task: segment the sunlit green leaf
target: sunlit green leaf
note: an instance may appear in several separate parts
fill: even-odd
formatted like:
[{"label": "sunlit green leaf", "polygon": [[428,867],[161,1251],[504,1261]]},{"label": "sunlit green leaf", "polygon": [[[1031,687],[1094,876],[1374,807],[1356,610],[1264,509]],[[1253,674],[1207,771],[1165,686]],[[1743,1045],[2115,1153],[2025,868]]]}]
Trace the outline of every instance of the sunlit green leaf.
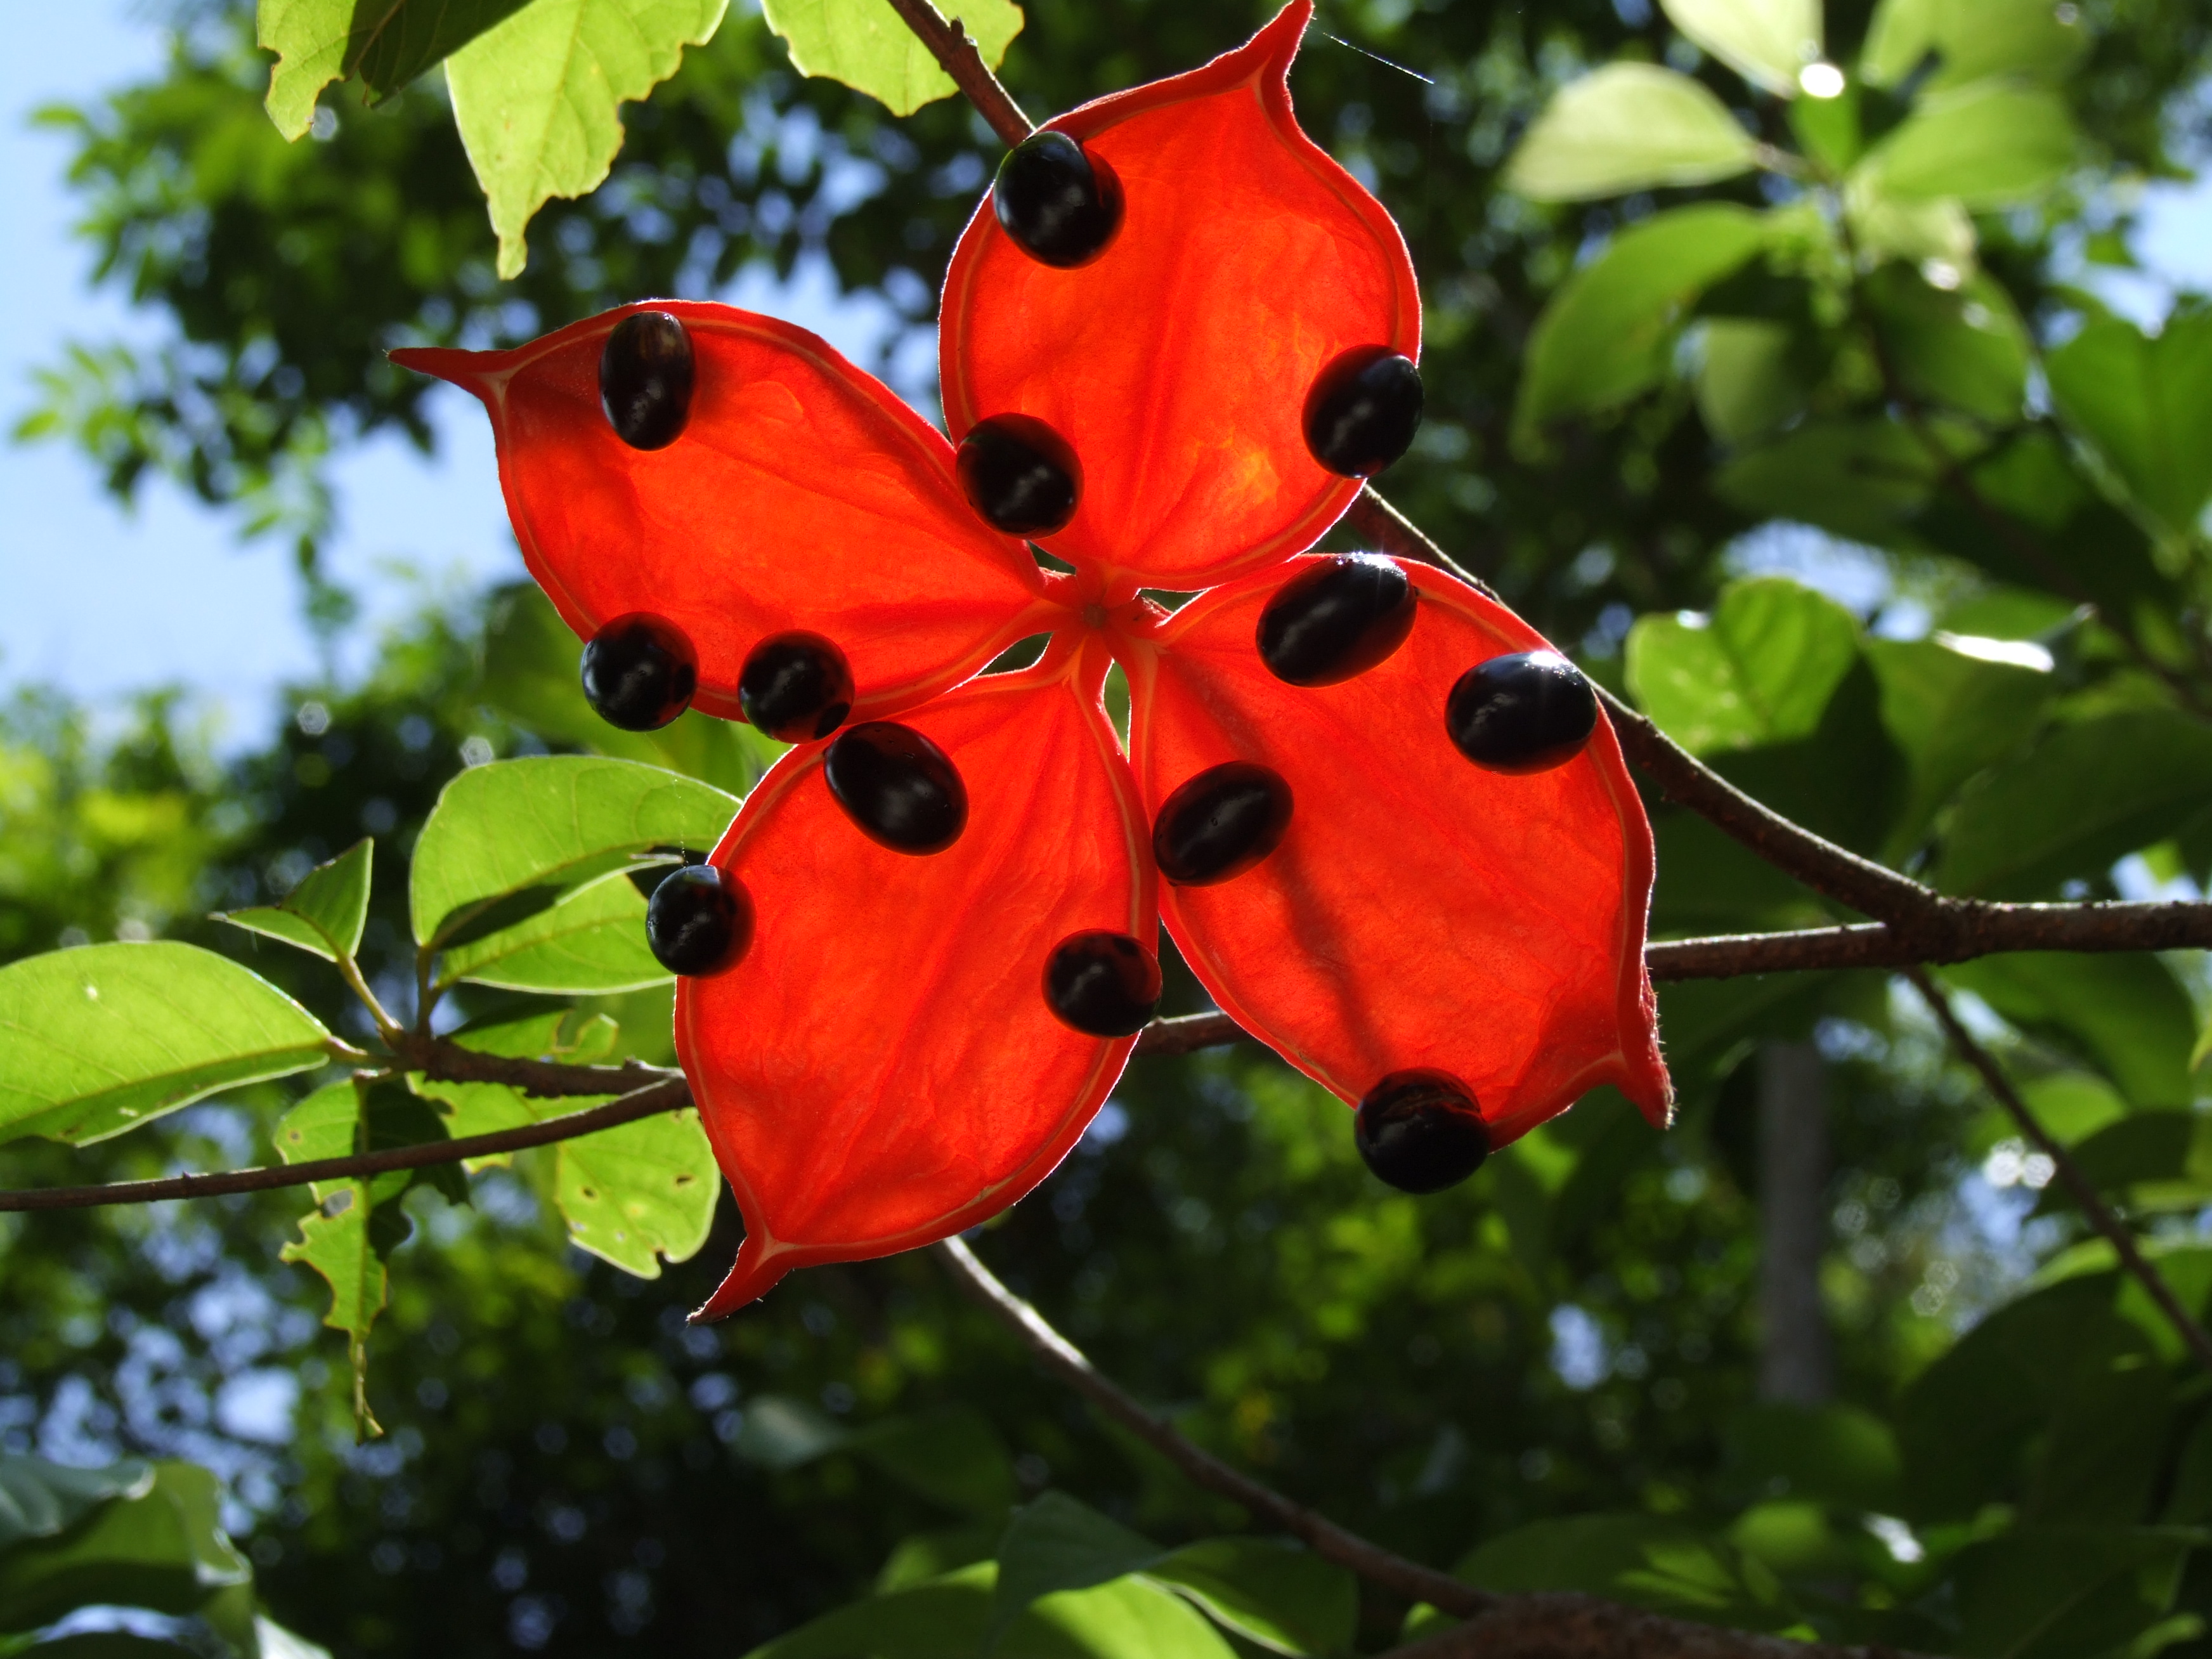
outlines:
[{"label": "sunlit green leaf", "polygon": [[283,137],[294,141],[304,135],[312,121],[318,94],[331,82],[359,75],[376,101],[396,92],[428,68],[525,4],[527,0],[260,0],[257,16],[258,44],[277,55],[265,106]]},{"label": "sunlit green leaf", "polygon": [[[792,62],[803,74],[834,79],[877,99],[896,115],[904,116],[935,99],[954,95],[957,87],[886,0],[763,0],[763,15],[788,46]],[[961,0],[943,11],[957,19],[988,66],[996,68],[1024,22],[1024,14],[1012,0]]]},{"label": "sunlit green leaf", "polygon": [[1162,1558],[1161,1547],[1062,1492],[1049,1490],[1012,1514],[999,1550],[999,1574],[990,1626],[993,1635],[1002,1630],[1033,1602],[1060,1591],[1089,1589],[1138,1571]]},{"label": "sunlit green leaf", "polygon": [[466,980],[507,988],[562,994],[620,992],[664,982],[672,976],[651,954],[646,938],[647,901],[623,873],[617,873],[579,888],[530,918],[444,953],[441,980]]},{"label": "sunlit green leaf", "polygon": [[2049,656],[2038,647],[1946,635],[1922,641],[1869,640],[1865,647],[1881,685],[1882,720],[1911,767],[1911,790],[1893,835],[1890,851],[1900,857],[1917,845],[1938,811],[1968,779],[2016,753],[2031,737],[2057,687]]},{"label": "sunlit green leaf", "polygon": [[1853,617],[1833,601],[1784,577],[1765,577],[1731,584],[1710,617],[1654,614],[1638,619],[1627,641],[1626,663],[1630,689],[1645,711],[1679,743],[1698,755],[1811,737],[1836,688],[1857,659],[1859,629]]},{"label": "sunlit green leaf", "polygon": [[1692,78],[1657,66],[1616,62],[1564,86],[1532,125],[1510,161],[1505,177],[1508,187],[1538,200],[1584,200],[1656,186],[1707,183],[1740,174],[1756,165],[1755,143],[1717,97]]},{"label": "sunlit green leaf", "polygon": [[1909,200],[1951,199],[1973,210],[2004,207],[2031,199],[2056,183],[2075,161],[2080,139],[2064,100],[2048,92],[1997,82],[1974,85],[1923,100],[1910,118],[1875,146],[1859,165],[1880,193]]},{"label": "sunlit green leaf", "polygon": [[[640,1278],[658,1278],[660,1259],[677,1263],[689,1260],[706,1242],[720,1192],[720,1172],[696,1110],[687,1109],[626,1124],[564,1143],[559,1146],[556,1194],[573,1243]],[[580,1109],[581,1102],[563,1102],[565,1109]]]},{"label": "sunlit green leaf", "polygon": [[2046,359],[2052,395],[2063,418],[2091,441],[2136,498],[2177,532],[2194,526],[2212,495],[2212,313],[2176,315],[2156,337],[2147,337],[2131,323],[2114,317],[2096,320]]},{"label": "sunlit green leaf", "polygon": [[111,1498],[76,1525],[58,1535],[21,1542],[0,1553],[0,1630],[25,1631],[38,1628],[82,1606],[104,1604],[135,1607],[176,1615],[202,1613],[222,1591],[250,1581],[251,1571],[218,1526],[219,1490],[210,1472],[189,1464],[163,1462],[154,1466],[153,1479],[129,1494]]},{"label": "sunlit green leaf", "polygon": [[2024,325],[2002,286],[1984,276],[1948,290],[1933,288],[1912,270],[1893,264],[1871,275],[1861,289],[1902,386],[1919,399],[1949,405],[1996,425],[2018,422],[2026,396],[2030,343]]},{"label": "sunlit green leaf", "polygon": [[2060,1034],[2101,1068],[2137,1108],[2183,1108],[2191,1098],[2189,1061],[2196,1037],[2195,1010],[2185,991],[2158,957],[2147,954],[2010,953],[1977,959],[1943,970],[1946,979],[1978,994],[2005,1018],[2031,1029]]},{"label": "sunlit green leaf", "polygon": [[1358,1613],[1358,1585],[1351,1573],[1289,1540],[1227,1537],[1203,1540],[1175,1551],[1146,1570],[1146,1576],[1177,1590],[1231,1632],[1271,1651],[1318,1659],[1352,1651]]},{"label": "sunlit green leaf", "polygon": [[1662,0],[1668,18],[1688,39],[1762,88],[1786,98],[1798,93],[1800,70],[1822,56],[1822,29],[1819,0]]},{"label": "sunlit green leaf", "polygon": [[94,1468],[59,1464],[38,1456],[0,1452],[0,1551],[28,1540],[58,1534],[110,1498],[143,1497],[154,1482],[152,1467],[136,1459]]},{"label": "sunlit green leaf", "polygon": [[1861,72],[1874,85],[1887,87],[1905,79],[1931,52],[1939,62],[1926,87],[1934,91],[2004,74],[2054,79],[2073,66],[2090,44],[2078,9],[2046,0],[1881,0],[1862,49]]},{"label": "sunlit green leaf", "polygon": [[107,944],[32,957],[0,969],[0,1140],[35,1134],[81,1145],[118,1134],[222,1089],[315,1068],[331,1059],[329,1033],[303,1007],[246,969],[196,946],[166,942]]},{"label": "sunlit green leaf", "polygon": [[356,956],[366,921],[370,890],[374,842],[367,837],[335,859],[312,870],[277,905],[225,914],[222,919],[241,928],[283,940],[331,961]]},{"label": "sunlit green leaf", "polygon": [[1763,319],[1713,318],[1704,323],[1696,387],[1698,411],[1709,432],[1726,443],[1736,444],[1766,435],[1803,409],[1811,386],[1800,359],[1796,331],[1788,324]]},{"label": "sunlit green leaf", "polygon": [[527,258],[525,233],[531,218],[548,198],[580,197],[603,183],[623,141],[618,108],[623,101],[641,99],[677,70],[684,46],[705,44],[720,21],[727,0],[532,0],[447,58],[447,77],[455,118],[499,239],[498,273],[503,279],[520,276]]},{"label": "sunlit green leaf", "polygon": [[1855,246],[1869,262],[1896,258],[1917,264],[1926,264],[1962,278],[1975,269],[1978,233],[1961,203],[1952,198],[1905,198],[1889,191],[1881,178],[1863,167],[1854,167],[1846,179],[1844,197],[1844,215]]}]

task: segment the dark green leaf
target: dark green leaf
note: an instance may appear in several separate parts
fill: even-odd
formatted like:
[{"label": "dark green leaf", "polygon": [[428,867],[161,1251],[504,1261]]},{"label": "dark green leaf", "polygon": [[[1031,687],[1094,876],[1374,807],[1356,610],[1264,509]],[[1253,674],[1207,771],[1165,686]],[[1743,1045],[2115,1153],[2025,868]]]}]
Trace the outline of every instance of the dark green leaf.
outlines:
[{"label": "dark green leaf", "polygon": [[1894,1512],[1903,1466],[1895,1438],[1887,1424],[1859,1407],[1836,1402],[1815,1407],[1771,1401],[1740,1408],[1729,1421],[1728,1437],[1734,1470],[1749,1487],[1863,1510]]},{"label": "dark green leaf", "polygon": [[200,1612],[224,1589],[250,1581],[250,1570],[217,1525],[220,1494],[211,1473],[191,1465],[162,1462],[140,1495],[112,1498],[58,1535],[20,1543],[0,1554],[0,1630],[27,1631],[51,1622],[78,1607],[98,1604],[125,1605],[179,1616]]},{"label": "dark green leaf", "polygon": [[2002,286],[1984,275],[1950,290],[1934,288],[1910,266],[1894,262],[1872,274],[1862,289],[1887,356],[1905,388],[1923,400],[1943,404],[1993,424],[2011,424],[2020,419],[2026,394],[2030,343],[2024,325]]},{"label": "dark green leaf", "polygon": [[1943,970],[1947,980],[1978,994],[2004,1018],[2026,1028],[2058,1036],[2102,1067],[2133,1105],[2139,1108],[2183,1108],[2191,1103],[2190,1061],[2197,1032],[2193,1005],[2172,974],[2156,956],[2021,953],[1985,957]]},{"label": "dark green leaf", "polygon": [[1926,502],[1938,470],[1926,446],[1900,425],[1885,421],[1809,422],[1771,444],[1741,456],[1721,470],[1713,486],[1724,498],[1747,513],[1809,523],[1851,539],[1878,544],[1888,539]]},{"label": "dark green leaf", "polygon": [[58,1464],[37,1456],[0,1453],[0,1551],[30,1539],[49,1537],[76,1523],[91,1510],[111,1498],[143,1497],[150,1488],[155,1476],[151,1466],[134,1459],[94,1468]]},{"label": "dark green leaf", "polygon": [[1796,1620],[1771,1573],[1758,1563],[1744,1561],[1730,1546],[1678,1522],[1638,1515],[1612,1515],[1537,1521],[1479,1546],[1455,1570],[1455,1576],[1493,1593],[1580,1591],[1699,1621],[1753,1628],[1785,1628]]},{"label": "dark green leaf", "polygon": [[1708,430],[1725,443],[1739,445],[1761,438],[1779,428],[1804,409],[1812,388],[1812,368],[1797,331],[1788,323],[1760,318],[1712,317],[1703,325],[1696,388],[1698,411]]},{"label": "dark green leaf", "polygon": [[2129,321],[2108,317],[2091,323],[2046,360],[2052,395],[2063,418],[2089,440],[2138,501],[2176,532],[2187,532],[2212,498],[2212,311],[2175,316],[2156,337],[2147,337]]},{"label": "dark green leaf", "polygon": [[2181,1568],[2197,1534],[2083,1526],[2051,1526],[2021,1529],[1965,1549],[1952,1567],[1961,1632],[1957,1651],[1966,1659],[2061,1659],[2127,1651],[2127,1644],[2162,1620],[2179,1588]]},{"label": "dark green leaf", "polygon": [[1012,1461],[1001,1436],[984,1414],[970,1407],[951,1406],[933,1412],[885,1419],[852,1434],[844,1444],[914,1491],[955,1512],[997,1522],[1005,1517],[1017,1494]]}]

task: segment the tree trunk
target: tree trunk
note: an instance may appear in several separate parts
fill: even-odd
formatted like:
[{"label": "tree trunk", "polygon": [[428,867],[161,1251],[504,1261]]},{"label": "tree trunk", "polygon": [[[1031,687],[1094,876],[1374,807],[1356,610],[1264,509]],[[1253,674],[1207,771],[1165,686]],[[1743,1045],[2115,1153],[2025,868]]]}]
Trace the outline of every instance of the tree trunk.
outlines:
[{"label": "tree trunk", "polygon": [[1762,1250],[1759,1302],[1763,1332],[1759,1394],[1764,1399],[1814,1405],[1826,1401],[1833,1392],[1832,1353],[1820,1289],[1820,1268],[1828,1234],[1826,1187],[1829,1172],[1825,1074],[1818,1051],[1812,1043],[1768,1042],[1759,1052],[1758,1080]]}]

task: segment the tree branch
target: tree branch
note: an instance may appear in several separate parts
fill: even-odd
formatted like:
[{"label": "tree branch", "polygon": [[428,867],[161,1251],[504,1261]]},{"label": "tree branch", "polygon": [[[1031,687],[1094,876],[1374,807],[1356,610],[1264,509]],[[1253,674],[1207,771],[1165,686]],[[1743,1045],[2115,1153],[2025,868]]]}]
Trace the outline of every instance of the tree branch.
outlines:
[{"label": "tree branch", "polygon": [[1773,1635],[1687,1622],[1578,1594],[1532,1593],[1505,1596],[1494,1612],[1389,1651],[1383,1659],[1912,1659],[1912,1656],[1889,1648],[1801,1642]]},{"label": "tree branch", "polygon": [[891,5],[1009,149],[1019,143],[1035,130],[1024,112],[984,62],[976,46],[955,15],[949,23],[928,0],[890,0]]},{"label": "tree branch", "polygon": [[1816,929],[1657,941],[1647,946],[1646,961],[1655,981],[1717,979],[1771,972],[1905,967],[1922,963],[1945,963],[2019,951],[2096,953],[2212,948],[2212,903],[2156,902],[2008,904],[1944,899],[1941,932],[1871,923]]},{"label": "tree branch", "polygon": [[1994,1058],[1959,1020],[1947,997],[1917,965],[1905,973],[1958,1053],[1975,1071],[2030,1141],[2052,1162],[2058,1176],[2096,1230],[2112,1243],[2124,1267],[2138,1280],[2200,1363],[2212,1371],[2212,1334],[2188,1311],[2158,1271],[2142,1253],[2130,1231],[2067,1151],[2037,1119]]}]

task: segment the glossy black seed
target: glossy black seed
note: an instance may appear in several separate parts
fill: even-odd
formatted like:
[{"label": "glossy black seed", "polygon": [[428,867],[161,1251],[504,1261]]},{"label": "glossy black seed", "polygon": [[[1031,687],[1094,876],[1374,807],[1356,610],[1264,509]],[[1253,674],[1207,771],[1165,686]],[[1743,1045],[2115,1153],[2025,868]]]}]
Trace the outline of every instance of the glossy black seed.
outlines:
[{"label": "glossy black seed", "polygon": [[599,374],[602,407],[615,433],[631,447],[650,451],[665,447],[682,434],[687,421],[695,384],[695,357],[687,332],[677,317],[664,312],[638,312],[627,316],[611,331],[601,355]]},{"label": "glossy black seed", "polygon": [[1283,584],[1262,611],[1256,631],[1256,646],[1265,665],[1279,679],[1302,687],[1328,686],[1353,678],[1390,657],[1407,639],[1416,617],[1416,590],[1401,568],[1389,558],[1341,554],[1315,562]]},{"label": "glossy black seed", "polygon": [[1452,741],[1466,757],[1488,769],[1511,774],[1537,773],[1560,765],[1580,753],[1595,728],[1598,712],[1595,695],[1589,681],[1575,665],[1554,651],[1540,651],[1494,657],[1464,673],[1453,686],[1446,704],[1446,726]]},{"label": "glossy black seed", "polygon": [[1407,1070],[1386,1075],[1358,1103],[1354,1124],[1355,1145],[1371,1172],[1388,1184],[1407,1193],[1428,1194],[1453,1186],[1474,1173],[1489,1152],[1488,1135],[1473,1097],[1450,1076],[1430,1070]]},{"label": "glossy black seed", "polygon": [[640,611],[617,617],[600,629],[585,647],[580,663],[581,688],[594,710],[611,725],[629,731],[649,731],[666,725],[686,709],[696,689],[696,655],[687,635],[666,619]]},{"label": "glossy black seed", "polygon": [[710,865],[690,865],[674,871],[659,884],[647,908],[647,944],[653,956],[665,967],[679,975],[699,976],[733,964],[744,957],[754,933],[754,911],[744,886]]},{"label": "glossy black seed", "polygon": [[964,491],[977,512],[993,526],[1009,534],[1025,536],[1048,534],[1063,527],[1073,515],[1081,489],[1082,471],[1072,450],[1048,424],[1024,415],[1003,415],[981,421],[962,439],[957,453],[957,472]]},{"label": "glossy black seed", "polygon": [[738,689],[740,705],[747,720],[763,732],[783,742],[796,743],[826,738],[850,714],[854,685],[846,658],[831,641],[812,633],[795,631],[770,635],[754,647],[742,665]]},{"label": "glossy black seed", "polygon": [[1011,239],[1034,259],[1058,268],[1073,268],[1088,263],[1102,253],[1121,223],[1123,202],[1118,180],[1106,162],[1061,132],[1042,130],[1016,147],[1001,161],[992,191],[994,214]]},{"label": "glossy black seed", "polygon": [[872,839],[893,850],[915,854],[935,854],[951,846],[964,830],[969,807],[966,788],[957,769],[945,752],[920,732],[894,722],[867,722],[850,728],[836,738],[826,752],[823,771],[829,788],[852,822]]},{"label": "glossy black seed", "polygon": [[1343,476],[1365,477],[1382,470],[1401,456],[1410,446],[1423,414],[1423,390],[1419,371],[1409,359],[1384,347],[1366,347],[1346,351],[1333,361],[1315,380],[1304,406],[1304,429],[1310,452],[1323,466]]},{"label": "glossy black seed", "polygon": [[1064,1024],[1084,1034],[1102,1037],[1118,1037],[1137,1032],[1152,1018],[1162,995],[1162,975],[1155,956],[1134,938],[1113,931],[1077,933],[1060,941],[1048,958],[1043,977],[1044,996],[1052,1012]]},{"label": "glossy black seed", "polygon": [[1291,820],[1292,794],[1287,781],[1269,768],[1249,763],[1227,763],[1203,771],[1172,792],[1154,823],[1152,845],[1158,867],[1169,882],[1180,886],[1207,885],[1228,880],[1259,863],[1278,848]]}]

